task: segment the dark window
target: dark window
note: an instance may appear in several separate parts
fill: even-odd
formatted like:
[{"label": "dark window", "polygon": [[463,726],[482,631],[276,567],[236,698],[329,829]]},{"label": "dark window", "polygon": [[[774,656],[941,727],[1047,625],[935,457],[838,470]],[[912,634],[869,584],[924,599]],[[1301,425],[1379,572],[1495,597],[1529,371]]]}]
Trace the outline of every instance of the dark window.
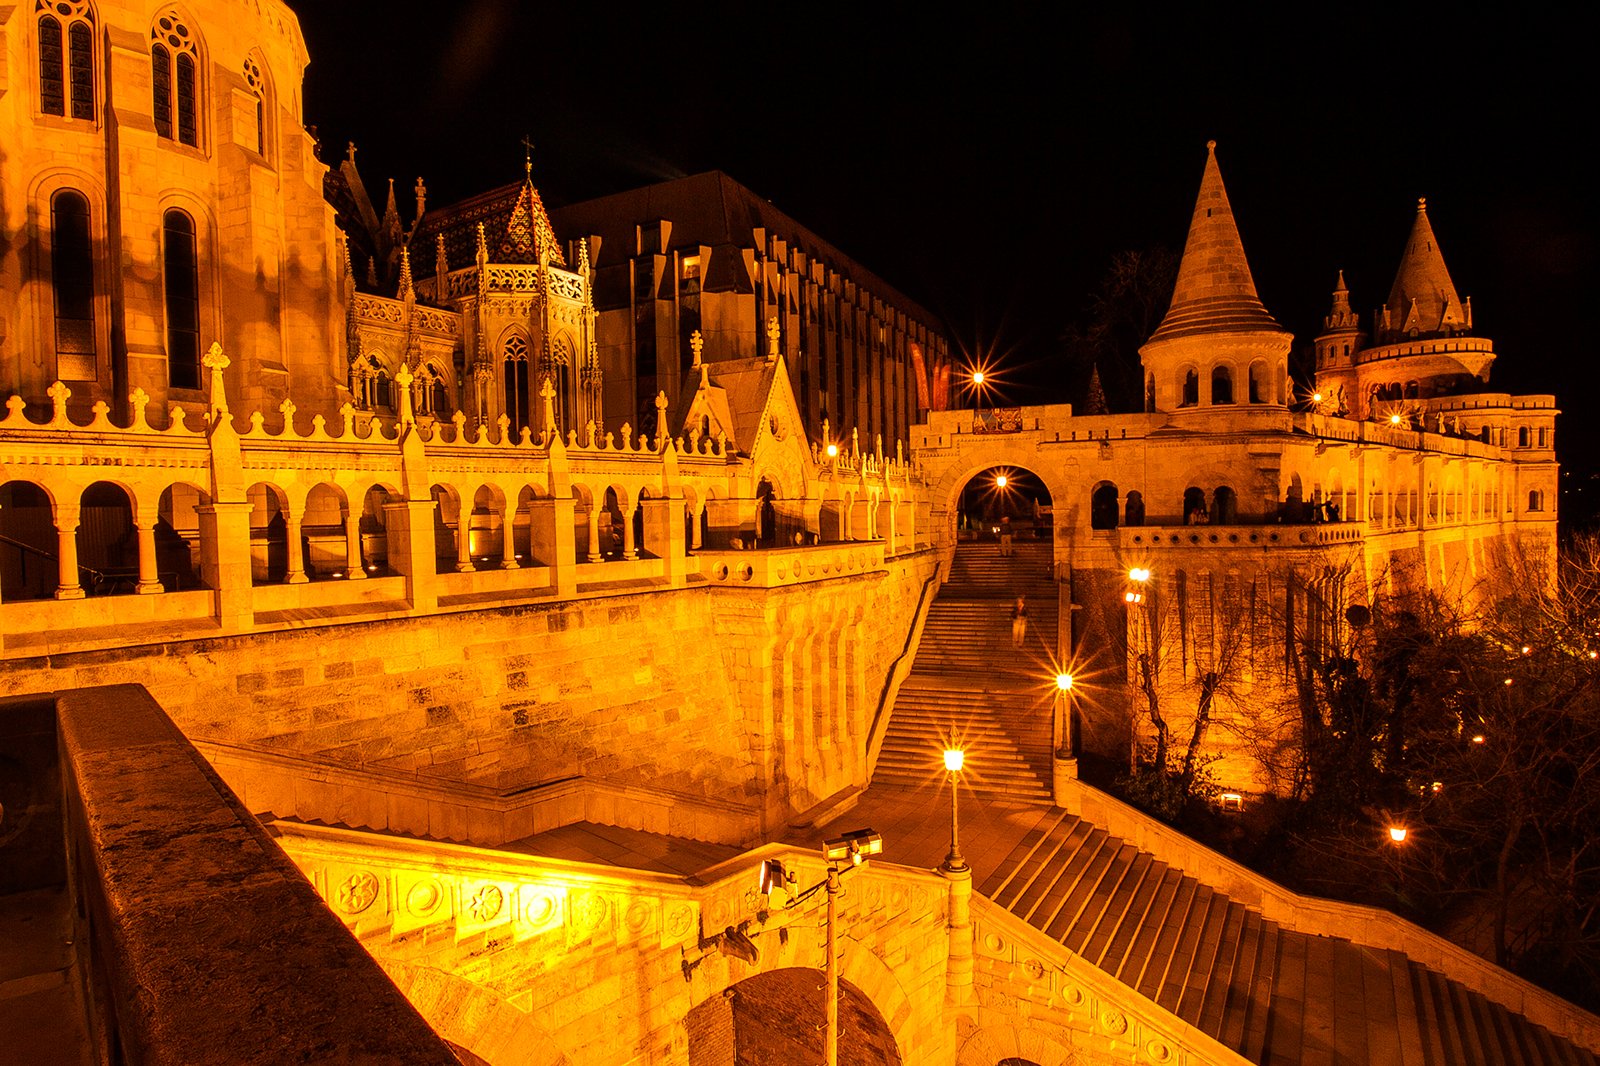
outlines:
[{"label": "dark window", "polygon": [[514,434],[520,432],[521,427],[529,424],[529,409],[528,364],[525,359],[508,359],[505,364],[505,413],[509,420],[509,431]]},{"label": "dark window", "polygon": [[87,22],[75,21],[68,30],[68,68],[71,96],[71,117],[75,119],[94,120],[94,91],[92,32]]},{"label": "dark window", "polygon": [[200,368],[198,266],[195,226],[192,219],[182,211],[170,210],[164,214],[164,271],[169,381],[172,388],[200,388]]},{"label": "dark window", "polygon": [[63,42],[61,24],[53,15],[40,16],[38,27],[40,62],[40,107],[42,113],[65,116],[65,85],[63,59]]},{"label": "dark window", "polygon": [[152,47],[152,72],[153,118],[157,133],[160,137],[171,139],[173,135],[171,90],[172,83],[170,54],[165,46],[157,44]]},{"label": "dark window", "polygon": [[1198,375],[1196,370],[1190,369],[1185,372],[1183,380],[1179,407],[1195,406],[1198,402]]},{"label": "dark window", "polygon": [[1098,530],[1111,530],[1117,528],[1118,520],[1118,490],[1114,484],[1104,484],[1094,490],[1091,499],[1091,528]]},{"label": "dark window", "polygon": [[265,156],[265,111],[264,102],[258,98],[255,105],[257,142],[257,153]]},{"label": "dark window", "polygon": [[196,68],[194,58],[187,54],[180,54],[176,59],[177,123],[177,139],[185,145],[198,146],[197,129],[197,105]]},{"label": "dark window", "polygon": [[93,273],[89,207],[86,199],[74,190],[57,193],[52,202],[51,262],[55,302],[56,349],[59,356],[93,356],[95,349],[93,311]]},{"label": "dark window", "polygon": [[1212,387],[1211,404],[1216,405],[1230,405],[1234,403],[1233,392],[1233,384],[1230,368],[1223,366],[1216,366],[1212,372]]}]

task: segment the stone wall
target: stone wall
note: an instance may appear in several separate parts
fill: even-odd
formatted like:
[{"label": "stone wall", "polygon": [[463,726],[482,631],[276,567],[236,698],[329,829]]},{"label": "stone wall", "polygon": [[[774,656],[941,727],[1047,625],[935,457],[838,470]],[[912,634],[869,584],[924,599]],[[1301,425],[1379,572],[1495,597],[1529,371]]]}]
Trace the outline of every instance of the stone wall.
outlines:
[{"label": "stone wall", "polygon": [[[875,713],[886,671],[903,644],[931,558],[926,553],[890,561],[872,572],[776,589],[707,587],[600,595],[565,601],[14,660],[0,683],[0,694],[128,681],[143,683],[191,739],[503,795],[572,778],[615,781],[766,811],[775,819],[865,779],[865,726]],[[301,816],[343,821],[349,811],[300,812]]]}]

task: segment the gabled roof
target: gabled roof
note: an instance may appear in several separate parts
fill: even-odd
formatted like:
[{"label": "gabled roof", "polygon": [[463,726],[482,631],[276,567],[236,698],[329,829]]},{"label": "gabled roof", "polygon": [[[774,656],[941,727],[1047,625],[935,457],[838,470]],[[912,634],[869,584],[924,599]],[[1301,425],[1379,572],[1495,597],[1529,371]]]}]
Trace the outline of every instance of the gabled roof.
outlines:
[{"label": "gabled roof", "polygon": [[547,255],[551,265],[566,267],[565,259],[538,191],[531,183],[531,169],[519,192],[516,202],[506,223],[505,232],[498,245],[492,261],[510,263],[538,263],[542,254]]},{"label": "gabled roof", "polygon": [[1401,333],[1417,332],[1424,334],[1469,328],[1465,312],[1442,256],[1426,213],[1426,199],[1419,199],[1414,223],[1387,304],[1392,322]]},{"label": "gabled roof", "polygon": [[1171,305],[1151,340],[1200,334],[1265,331],[1284,332],[1264,307],[1257,294],[1215,156],[1215,141],[1207,142],[1208,155]]}]

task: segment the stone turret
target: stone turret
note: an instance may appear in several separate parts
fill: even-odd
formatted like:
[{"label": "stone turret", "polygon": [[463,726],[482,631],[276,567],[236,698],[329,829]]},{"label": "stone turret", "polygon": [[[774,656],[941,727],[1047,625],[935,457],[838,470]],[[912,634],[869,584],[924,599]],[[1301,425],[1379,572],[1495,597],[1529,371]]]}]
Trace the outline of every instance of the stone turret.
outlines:
[{"label": "stone turret", "polygon": [[1472,328],[1470,303],[1460,299],[1444,261],[1426,212],[1426,199],[1419,199],[1414,223],[1386,305],[1380,312],[1379,343],[1394,343],[1405,339],[1470,333]]},{"label": "stone turret", "polygon": [[[1155,411],[1179,413],[1219,406],[1282,408],[1287,402],[1287,359],[1293,337],[1278,324],[1259,299],[1215,156],[1215,142],[1207,142],[1208,154],[1170,308],[1155,333],[1139,351],[1146,374],[1146,395],[1153,393]],[[1191,428],[1217,424],[1208,413]]]}]

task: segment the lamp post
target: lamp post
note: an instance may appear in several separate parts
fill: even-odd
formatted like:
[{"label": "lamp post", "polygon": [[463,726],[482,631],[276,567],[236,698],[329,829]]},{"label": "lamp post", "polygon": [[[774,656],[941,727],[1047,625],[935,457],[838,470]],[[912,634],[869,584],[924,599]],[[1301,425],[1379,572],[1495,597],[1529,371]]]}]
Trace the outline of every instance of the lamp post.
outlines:
[{"label": "lamp post", "polygon": [[1077,758],[1074,753],[1071,717],[1071,695],[1075,682],[1071,672],[1058,672],[1055,678],[1052,748],[1052,801],[1058,806],[1067,806],[1072,782],[1078,778]]},{"label": "lamp post", "polygon": [[945,749],[944,754],[944,766],[948,773],[951,786],[951,841],[950,850],[942,867],[949,872],[964,872],[968,867],[959,851],[958,822],[958,808],[957,791],[959,775],[964,766],[964,751],[960,749]]},{"label": "lamp post", "polygon": [[825,1066],[838,1066],[838,998],[839,969],[836,932],[837,898],[840,892],[842,874],[864,863],[869,855],[881,854],[883,849],[882,837],[869,828],[847,833],[841,837],[825,841],[822,853],[828,864],[826,882],[827,905],[826,914],[826,971],[824,1047]]}]

